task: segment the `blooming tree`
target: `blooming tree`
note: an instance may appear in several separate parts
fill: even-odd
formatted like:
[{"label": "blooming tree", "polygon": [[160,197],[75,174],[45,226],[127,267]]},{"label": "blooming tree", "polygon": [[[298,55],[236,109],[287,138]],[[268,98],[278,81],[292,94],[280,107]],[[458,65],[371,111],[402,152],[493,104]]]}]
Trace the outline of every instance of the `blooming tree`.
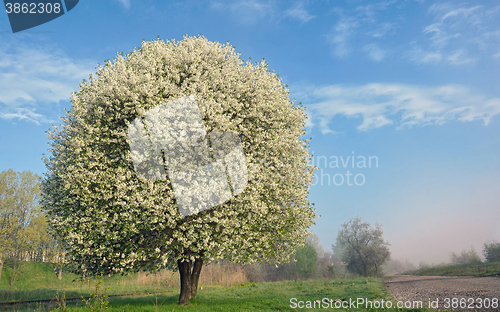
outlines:
[{"label": "blooming tree", "polygon": [[[198,280],[202,265],[216,259],[228,259],[242,264],[266,260],[287,261],[297,246],[301,246],[309,228],[314,222],[314,209],[306,198],[313,178],[313,166],[309,165],[308,141],[302,139],[306,116],[303,108],[290,100],[288,91],[276,74],[269,71],[266,63],[244,62],[229,44],[223,45],[200,37],[186,37],[181,41],[144,41],[141,47],[126,55],[121,53],[112,61],[106,61],[71,97],[72,107],[63,118],[63,123],[48,133],[52,145],[51,156],[45,160],[48,171],[43,183],[43,205],[55,234],[64,239],[69,259],[82,271],[105,274],[140,270],[155,270],[162,267],[178,267],[181,281],[180,304],[186,304],[190,298],[196,297]],[[245,188],[227,201],[212,208],[187,215],[180,214],[172,183],[168,178],[146,179],[139,176],[134,168],[128,133],[131,124],[156,107],[168,101],[192,96],[196,98],[203,123],[208,133],[229,133],[240,137],[247,171]]]}]

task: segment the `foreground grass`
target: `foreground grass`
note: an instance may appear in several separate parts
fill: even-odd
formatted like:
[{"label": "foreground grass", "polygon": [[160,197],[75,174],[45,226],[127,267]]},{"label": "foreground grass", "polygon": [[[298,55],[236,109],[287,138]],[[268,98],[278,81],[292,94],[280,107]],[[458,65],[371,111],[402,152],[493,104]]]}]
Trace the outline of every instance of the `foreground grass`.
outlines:
[{"label": "foreground grass", "polygon": [[[13,262],[7,262],[3,270],[0,282],[0,303],[5,302],[40,300],[47,300],[54,299],[57,293],[65,293],[66,298],[80,298],[80,296],[88,297],[94,291],[95,287],[96,279],[93,277],[83,280],[77,275],[70,273],[64,273],[61,280],[58,279],[54,269],[55,265],[50,263],[34,262],[19,262],[14,275]],[[120,275],[103,278],[102,288],[107,289],[108,295],[137,294],[146,294],[156,292],[165,292],[172,291],[176,288],[159,279],[150,278],[147,283],[141,283],[146,274],[140,275],[136,273],[125,276]],[[179,279],[175,274],[172,279]]]},{"label": "foreground grass", "polygon": [[[158,278],[137,274],[121,276],[104,277],[100,290],[106,290],[110,297],[107,311],[248,311],[308,311],[321,309],[316,303],[316,309],[308,308],[308,303],[314,307],[314,301],[325,298],[334,299],[350,299],[355,301],[360,297],[373,302],[390,300],[396,308],[396,301],[377,278],[357,278],[326,280],[291,281],[258,283],[246,283],[230,287],[201,284],[197,298],[192,300],[188,306],[177,306],[179,290],[171,281],[179,279],[176,274],[166,272]],[[58,280],[51,263],[24,262],[18,268],[14,277],[12,262],[5,267],[0,284],[0,303],[5,302],[54,299],[57,293],[61,296],[64,292],[66,298],[77,298],[77,300],[66,300],[67,311],[90,311],[79,298],[82,295],[88,298],[95,290],[96,281],[94,278],[83,281],[75,280],[78,276],[68,273],[63,274],[62,280]],[[56,302],[36,303],[27,304],[0,305],[0,311],[54,311],[57,306]],[[360,305],[359,308],[333,309],[339,311],[434,311],[423,309],[370,309]],[[130,296],[112,297],[112,295],[135,294]],[[293,302],[297,303],[297,308],[293,309]],[[320,306],[325,309],[325,303]],[[290,300],[296,298],[295,302]]]},{"label": "foreground grass", "polygon": [[[307,307],[307,302],[313,305],[315,300],[322,300],[322,298],[355,300],[360,297],[371,301],[390,300],[396,307],[396,301],[387,291],[379,278],[356,278],[354,279],[324,280],[292,281],[257,283],[246,283],[239,286],[228,287],[204,285],[199,291],[198,298],[192,300],[188,306],[177,306],[178,293],[141,296],[132,296],[123,298],[110,298],[108,307],[106,311],[114,312],[137,311],[216,311],[291,311],[298,310],[302,311],[323,310],[328,307],[316,305],[316,309]],[[363,305],[355,308],[341,309],[332,308],[332,310],[345,311],[434,311],[426,309],[400,309],[396,308],[388,309],[365,308]],[[75,303],[69,304],[67,311],[89,311],[87,307],[82,307],[82,302],[78,302],[79,306],[75,306]],[[304,308],[291,308],[291,298],[296,298],[296,303],[303,302]],[[49,311],[50,309],[31,307],[30,311]],[[29,311],[18,307],[15,311]]]},{"label": "foreground grass", "polygon": [[422,269],[406,272],[405,274],[424,276],[474,276],[478,277],[493,276],[500,276],[500,262],[496,262],[492,263],[481,263],[477,264],[457,265],[442,266]]}]

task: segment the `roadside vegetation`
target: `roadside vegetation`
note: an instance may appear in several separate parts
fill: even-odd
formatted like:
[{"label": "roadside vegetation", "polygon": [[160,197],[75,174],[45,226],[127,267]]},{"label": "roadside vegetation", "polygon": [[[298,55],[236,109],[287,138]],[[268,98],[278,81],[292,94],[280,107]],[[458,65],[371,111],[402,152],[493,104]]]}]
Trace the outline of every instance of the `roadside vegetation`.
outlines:
[{"label": "roadside vegetation", "polygon": [[406,274],[424,276],[474,276],[478,277],[493,276],[500,276],[500,262],[496,262],[492,263],[480,263],[468,264],[448,265],[432,267],[423,268],[416,270],[404,272]]},{"label": "roadside vegetation", "polygon": [[433,266],[430,266],[425,263],[420,263],[419,268],[414,270],[407,270],[404,274],[427,276],[474,276],[478,277],[493,276],[500,276],[500,243],[494,242],[486,242],[483,248],[484,262],[476,251],[473,246],[468,250],[462,250],[459,254],[452,252],[450,255],[450,264],[445,264]]}]

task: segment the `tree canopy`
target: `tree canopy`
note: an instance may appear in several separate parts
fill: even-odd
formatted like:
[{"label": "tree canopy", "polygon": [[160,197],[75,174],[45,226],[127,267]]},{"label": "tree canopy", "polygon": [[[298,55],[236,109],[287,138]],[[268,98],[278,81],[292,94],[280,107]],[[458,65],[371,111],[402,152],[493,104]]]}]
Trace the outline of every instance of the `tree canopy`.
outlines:
[{"label": "tree canopy", "polygon": [[[306,114],[303,108],[289,99],[289,92],[276,73],[269,71],[265,61],[258,63],[244,62],[229,44],[220,44],[199,36],[185,38],[181,41],[143,41],[142,46],[127,55],[121,53],[112,61],[106,61],[88,81],[83,81],[71,98],[72,107],[62,119],[62,124],[49,131],[53,154],[46,159],[47,173],[43,183],[43,205],[52,228],[65,241],[69,260],[79,265],[76,269],[107,274],[142,269],[154,270],[163,266],[178,266],[182,276],[201,269],[202,262],[221,258],[244,263],[266,260],[287,261],[297,246],[301,246],[315,217],[314,209],[307,199],[308,189],[313,177],[313,166],[309,165],[308,141],[303,139]],[[241,193],[216,207],[186,216],[180,214],[171,181],[167,179],[142,179],[135,171],[127,133],[131,123],[156,107],[169,101],[195,95],[206,132],[232,133],[240,136],[248,174],[247,185]],[[196,280],[192,296],[196,296]]]},{"label": "tree canopy", "polygon": [[483,253],[486,261],[487,262],[500,262],[500,243],[492,241],[484,243]]},{"label": "tree canopy", "polygon": [[347,269],[351,272],[366,276],[382,274],[381,266],[390,258],[389,243],[383,239],[383,233],[381,225],[377,224],[373,228],[369,223],[361,221],[361,218],[353,218],[348,222],[344,223],[338,233],[336,243],[333,247],[335,252],[347,266]]},{"label": "tree canopy", "polygon": [[297,276],[301,278],[306,278],[310,277],[313,273],[317,262],[318,254],[315,249],[313,245],[306,244],[305,246],[297,249],[295,256],[296,261],[295,264],[295,268]]}]

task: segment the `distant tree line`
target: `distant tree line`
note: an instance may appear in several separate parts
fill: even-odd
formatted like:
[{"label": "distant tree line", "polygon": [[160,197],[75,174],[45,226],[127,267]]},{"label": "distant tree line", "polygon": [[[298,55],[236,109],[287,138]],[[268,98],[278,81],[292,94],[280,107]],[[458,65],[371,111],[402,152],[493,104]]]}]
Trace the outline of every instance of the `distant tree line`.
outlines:
[{"label": "distant tree line", "polygon": [[250,265],[245,265],[244,268],[248,279],[253,282],[290,280],[320,278],[331,278],[340,277],[348,274],[342,261],[335,255],[329,252],[325,252],[319,243],[319,239],[317,235],[311,232],[307,238],[305,246],[296,249],[296,253],[291,257],[291,261],[287,263],[276,264],[267,262],[257,263]]},{"label": "distant tree line", "polygon": [[278,265],[270,264],[255,264],[247,268],[247,275],[251,281],[271,280],[269,281],[315,278],[329,278],[342,277],[348,274],[366,276],[380,276],[384,274],[384,270],[400,273],[415,268],[408,260],[406,263],[396,260],[391,261],[388,242],[384,240],[381,225],[377,224],[373,226],[366,222],[362,222],[361,218],[354,218],[341,225],[335,244],[332,246],[334,253],[324,252],[322,247],[319,243],[319,238],[312,232],[306,239],[306,245],[296,251],[291,262]]},{"label": "distant tree line", "polygon": [[[450,255],[450,260],[452,264],[460,265],[463,264],[471,264],[482,263],[483,261],[473,246],[468,250],[462,250],[461,253],[457,254],[453,252]],[[500,243],[492,241],[484,243],[483,248],[483,253],[485,260],[485,262],[489,263],[494,262],[500,262]]]},{"label": "distant tree line", "polygon": [[[384,240],[381,226],[377,224],[374,227],[358,218],[354,218],[342,225],[337,237],[336,243],[332,246],[334,253],[325,252],[319,242],[318,236],[311,232],[307,238],[305,246],[297,248],[290,262],[278,264],[271,262],[259,262],[252,264],[243,265],[247,276],[252,282],[321,278],[333,278],[353,274],[366,276],[381,275],[386,272],[403,272],[416,268],[410,263],[390,259],[389,243]],[[59,263],[57,274],[61,277],[65,253],[61,245],[50,233],[46,217],[39,205],[41,177],[29,171],[17,172],[10,169],[0,173],[0,280],[5,261],[12,261],[14,272],[20,261],[35,261]],[[470,264],[484,262],[472,246],[469,250],[463,250],[459,253],[451,253],[450,258],[452,264]],[[491,241],[484,244],[483,253],[486,262],[500,262],[500,243]]]},{"label": "distant tree line", "polygon": [[496,242],[488,242],[484,244],[484,246],[483,253],[486,260],[486,262],[500,262],[500,243]]},{"label": "distant tree line", "polygon": [[41,177],[30,171],[16,172],[10,169],[0,173],[0,280],[5,261],[9,260],[13,261],[14,273],[19,261],[30,261],[61,262],[63,253],[58,244],[49,233],[46,218],[39,205]]}]

